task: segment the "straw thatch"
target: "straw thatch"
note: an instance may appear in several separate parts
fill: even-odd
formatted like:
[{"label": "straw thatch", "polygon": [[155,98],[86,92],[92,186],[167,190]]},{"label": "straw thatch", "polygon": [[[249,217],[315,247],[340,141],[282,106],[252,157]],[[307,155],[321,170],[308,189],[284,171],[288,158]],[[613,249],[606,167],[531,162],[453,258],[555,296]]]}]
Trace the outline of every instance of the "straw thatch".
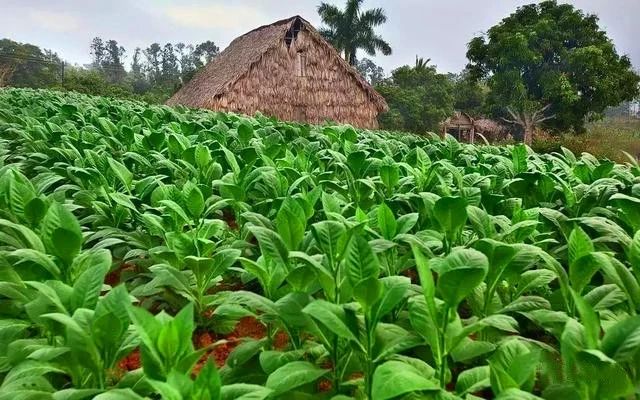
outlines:
[{"label": "straw thatch", "polygon": [[442,134],[452,134],[457,137],[458,140],[464,140],[473,143],[475,139],[475,134],[474,119],[469,114],[455,110],[454,116],[448,118],[443,122],[441,124],[442,130]]},{"label": "straw thatch", "polygon": [[474,120],[474,124],[476,132],[482,134],[488,141],[493,142],[507,140],[511,139],[511,133],[507,127],[498,122],[494,120],[483,118],[483,119]]},{"label": "straw thatch", "polygon": [[168,105],[182,104],[189,107],[231,111],[247,114],[258,112],[285,120],[319,123],[329,120],[365,128],[377,128],[377,115],[388,109],[386,102],[337,52],[308,22],[298,15],[256,29],[235,39],[228,47],[167,101]]}]

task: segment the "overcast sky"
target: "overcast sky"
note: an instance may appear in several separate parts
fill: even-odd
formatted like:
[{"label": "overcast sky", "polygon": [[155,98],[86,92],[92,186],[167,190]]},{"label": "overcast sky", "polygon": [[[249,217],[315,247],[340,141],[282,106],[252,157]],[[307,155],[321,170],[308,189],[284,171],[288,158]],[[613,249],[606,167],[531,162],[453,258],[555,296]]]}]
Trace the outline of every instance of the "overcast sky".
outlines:
[{"label": "overcast sky", "polygon": [[[152,43],[180,42],[196,44],[211,39],[222,49],[235,37],[261,25],[299,13],[317,27],[321,25],[315,9],[321,0],[207,0],[0,0],[0,39],[5,37],[22,42],[28,42],[55,51],[68,62],[84,64],[89,63],[89,43],[94,36],[116,40],[127,49],[127,65],[135,47],[145,47]],[[400,65],[413,64],[416,55],[431,59],[441,72],[458,72],[466,65],[466,45],[472,37],[482,33],[515,10],[518,5],[533,2],[517,0],[366,0],[363,8],[382,7],[387,11],[388,22],[377,31],[392,45],[392,56],[379,56],[374,59],[387,73]],[[571,0],[577,7],[599,16],[601,25],[613,40],[619,52],[630,56],[636,68],[640,67],[640,0]],[[342,6],[343,0],[328,1]]]}]

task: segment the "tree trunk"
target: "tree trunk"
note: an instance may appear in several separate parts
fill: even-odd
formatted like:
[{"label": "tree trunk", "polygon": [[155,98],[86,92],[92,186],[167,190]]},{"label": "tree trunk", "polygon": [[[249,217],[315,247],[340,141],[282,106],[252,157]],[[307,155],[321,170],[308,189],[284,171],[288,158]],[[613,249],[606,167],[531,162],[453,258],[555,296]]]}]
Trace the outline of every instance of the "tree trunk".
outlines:
[{"label": "tree trunk", "polygon": [[350,54],[349,59],[348,61],[351,66],[355,66],[357,61],[356,56],[356,51],[352,51]]},{"label": "tree trunk", "polygon": [[535,127],[542,122],[555,117],[555,115],[545,116],[543,115],[546,110],[550,108],[551,104],[549,104],[541,108],[532,112],[520,111],[516,111],[507,106],[507,110],[513,119],[511,120],[503,118],[506,122],[519,125],[523,127],[524,133],[523,142],[530,147],[532,144]]},{"label": "tree trunk", "polygon": [[534,127],[530,124],[525,124],[523,125],[524,131],[524,136],[523,140],[524,142],[527,146],[531,146],[532,144],[533,137],[534,131]]}]

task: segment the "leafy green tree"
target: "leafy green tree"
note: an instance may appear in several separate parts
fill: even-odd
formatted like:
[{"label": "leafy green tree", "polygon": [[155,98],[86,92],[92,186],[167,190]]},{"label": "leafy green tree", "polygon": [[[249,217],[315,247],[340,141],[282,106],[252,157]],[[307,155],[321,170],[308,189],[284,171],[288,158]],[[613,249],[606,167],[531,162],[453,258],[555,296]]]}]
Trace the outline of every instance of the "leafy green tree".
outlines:
[{"label": "leafy green tree", "polygon": [[336,6],[322,2],[318,8],[318,12],[323,22],[328,28],[321,28],[320,33],[340,52],[344,52],[344,58],[352,65],[356,65],[357,60],[356,55],[358,49],[362,49],[371,56],[375,56],[378,50],[385,55],[390,55],[392,50],[389,44],[380,36],[374,32],[374,28],[383,24],[388,20],[383,8],[376,8],[361,12],[360,7],[364,0],[347,0],[345,9],[341,10]]},{"label": "leafy green tree", "polygon": [[193,51],[194,61],[196,68],[200,68],[210,62],[214,57],[218,55],[220,50],[218,46],[212,41],[205,41],[205,42],[198,44]]},{"label": "leafy green tree", "polygon": [[159,82],[161,80],[162,72],[162,48],[159,43],[154,43],[149,46],[143,51],[146,61],[146,69],[148,77],[150,82],[155,83]]},{"label": "leafy green tree", "polygon": [[485,113],[486,101],[489,91],[488,87],[484,81],[477,81],[472,79],[468,71],[465,70],[458,74],[452,74],[448,77],[452,80],[454,87],[454,109],[463,111],[473,116],[480,116]]},{"label": "leafy green tree", "polygon": [[162,53],[161,64],[162,74],[161,72],[162,80],[162,84],[169,86],[174,86],[178,83],[179,77],[179,69],[178,58],[176,55],[173,45],[170,43],[166,43],[163,48]]},{"label": "leafy green tree", "polygon": [[137,93],[143,93],[148,90],[150,86],[148,81],[144,72],[144,66],[141,59],[142,51],[139,47],[134,50],[132,60],[130,78],[134,92]]},{"label": "leafy green tree", "polygon": [[106,57],[106,50],[104,42],[100,37],[94,37],[90,45],[90,54],[92,58],[92,64],[91,62],[92,67],[97,69],[101,68]]},{"label": "leafy green tree", "polygon": [[393,130],[404,130],[419,133],[430,131],[437,131],[440,122],[453,113],[454,96],[453,94],[454,86],[451,80],[445,75],[437,73],[435,67],[427,65],[428,60],[418,59],[414,67],[404,66],[393,71],[390,78],[375,87],[385,98],[390,108],[389,112],[381,115],[380,122],[383,128]]},{"label": "leafy green tree", "polygon": [[123,46],[118,45],[117,41],[110,39],[105,44],[106,58],[103,63],[103,68],[105,75],[110,82],[115,83],[119,83],[123,81],[126,76],[123,59],[126,52]]},{"label": "leafy green tree", "polygon": [[475,78],[486,77],[491,92],[488,98],[488,102],[494,113],[523,128],[525,142],[530,144],[536,126],[542,123],[549,128],[560,130],[574,129],[577,133],[584,131],[585,119],[599,116],[607,106],[615,105],[632,98],[638,93],[639,76],[631,69],[631,63],[628,57],[618,55],[614,45],[598,24],[598,18],[594,15],[588,15],[568,4],[558,4],[554,1],[546,1],[524,6],[489,30],[486,35],[474,38],[469,44],[467,55],[470,62],[468,67]]},{"label": "leafy green tree", "polygon": [[124,47],[119,45],[117,41],[112,39],[106,41],[96,36],[92,41],[90,47],[90,52],[92,59],[91,64],[93,68],[101,71],[107,80],[111,83],[122,83],[127,75],[124,65],[123,59],[126,52]]},{"label": "leafy green tree", "polygon": [[355,66],[358,71],[370,84],[375,85],[382,81],[384,78],[384,72],[383,68],[377,65],[371,60],[367,58],[363,58],[357,62],[356,66]]},{"label": "leafy green tree", "polygon": [[0,39],[0,85],[16,86],[21,87],[47,87],[59,81],[62,66],[62,62],[56,54],[48,50],[41,49],[37,46],[26,43],[21,43],[8,39]]}]

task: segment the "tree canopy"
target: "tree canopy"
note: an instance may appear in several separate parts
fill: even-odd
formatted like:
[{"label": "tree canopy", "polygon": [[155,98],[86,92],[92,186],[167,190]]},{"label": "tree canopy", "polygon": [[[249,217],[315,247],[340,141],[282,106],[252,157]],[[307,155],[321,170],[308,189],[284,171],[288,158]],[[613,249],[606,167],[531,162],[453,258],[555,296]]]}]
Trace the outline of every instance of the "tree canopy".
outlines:
[{"label": "tree canopy", "polygon": [[387,113],[381,115],[380,119],[381,127],[385,129],[396,130],[402,130],[420,133],[431,131],[438,131],[440,122],[452,114],[454,110],[453,81],[446,75],[437,73],[436,67],[427,65],[429,60],[417,58],[415,66],[404,66],[392,71],[391,76],[375,87],[385,97],[390,109]]},{"label": "tree canopy", "polygon": [[60,79],[61,69],[61,61],[57,54],[49,50],[43,49],[31,44],[25,43],[21,43],[8,39],[0,39],[0,87],[6,85],[21,87],[44,87],[55,83]]},{"label": "tree canopy", "polygon": [[380,36],[374,32],[374,28],[383,24],[388,20],[383,8],[376,8],[364,11],[359,10],[364,0],[347,0],[345,9],[341,10],[336,6],[323,2],[317,9],[323,23],[328,26],[320,29],[320,33],[340,52],[344,52],[344,57],[352,66],[357,64],[357,50],[362,49],[371,56],[375,56],[378,50],[385,55],[390,55],[392,50],[389,44]]},{"label": "tree canopy", "polygon": [[558,4],[554,1],[545,1],[540,3],[523,6],[488,31],[486,35],[474,38],[468,45],[469,70],[475,79],[486,78],[491,91],[488,97],[489,106],[495,114],[522,125],[525,131],[525,140],[529,142],[535,125],[544,122],[547,127],[560,130],[574,129],[577,133],[583,131],[585,119],[601,114],[607,106],[615,105],[632,98],[638,93],[639,76],[632,70],[629,58],[618,54],[613,43],[599,26],[596,15],[588,15],[568,4]]}]

